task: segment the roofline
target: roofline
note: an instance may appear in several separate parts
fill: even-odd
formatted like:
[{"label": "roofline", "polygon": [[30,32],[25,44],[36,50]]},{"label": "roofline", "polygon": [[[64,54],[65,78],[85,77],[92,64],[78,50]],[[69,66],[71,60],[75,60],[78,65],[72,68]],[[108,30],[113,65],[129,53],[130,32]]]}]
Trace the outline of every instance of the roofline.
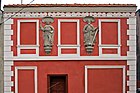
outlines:
[{"label": "roofline", "polygon": [[[25,8],[20,12],[136,12],[136,8],[137,8],[135,4],[16,4],[16,5],[14,4],[12,5],[5,5],[4,8],[4,12],[16,12],[23,8]],[[37,7],[39,8],[36,8]]]},{"label": "roofline", "polygon": [[4,5],[4,9],[6,7],[136,7],[136,4],[78,4],[74,3],[76,4],[18,4]]}]

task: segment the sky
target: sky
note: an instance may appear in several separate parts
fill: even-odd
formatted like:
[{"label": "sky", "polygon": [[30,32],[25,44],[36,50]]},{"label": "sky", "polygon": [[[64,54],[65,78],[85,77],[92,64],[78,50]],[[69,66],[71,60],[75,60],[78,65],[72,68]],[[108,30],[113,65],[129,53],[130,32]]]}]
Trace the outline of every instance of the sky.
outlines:
[{"label": "sky", "polygon": [[[32,4],[57,4],[55,3],[60,4],[67,4],[65,3],[70,4],[76,3],[81,4],[110,4],[108,3],[113,4],[136,4],[138,6],[137,9],[140,9],[140,0],[22,0],[23,4],[28,4],[32,1],[33,1]],[[12,4],[21,4],[21,0],[2,0],[2,8],[3,6],[3,5]]]}]

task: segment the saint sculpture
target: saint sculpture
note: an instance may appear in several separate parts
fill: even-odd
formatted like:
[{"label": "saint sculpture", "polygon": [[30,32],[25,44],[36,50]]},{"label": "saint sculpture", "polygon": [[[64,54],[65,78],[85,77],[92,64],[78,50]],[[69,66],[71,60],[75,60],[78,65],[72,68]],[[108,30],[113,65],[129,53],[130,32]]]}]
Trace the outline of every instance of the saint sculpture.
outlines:
[{"label": "saint sculpture", "polygon": [[[51,17],[47,17],[49,16],[42,18],[42,23],[40,25],[40,28],[43,32],[44,45],[44,49],[47,54],[51,54],[50,53],[52,49],[54,36],[54,30],[53,26],[49,25],[52,24],[54,21],[55,20]],[[43,22],[45,24],[43,28],[42,24]]]},{"label": "saint sculpture", "polygon": [[98,27],[94,28],[94,26],[90,23],[93,23],[95,21],[94,17],[90,16],[87,16],[83,18],[83,21],[87,23],[84,27],[83,29],[84,35],[84,45],[86,50],[88,54],[91,54],[93,50],[94,46],[96,42],[96,36],[98,32]]}]

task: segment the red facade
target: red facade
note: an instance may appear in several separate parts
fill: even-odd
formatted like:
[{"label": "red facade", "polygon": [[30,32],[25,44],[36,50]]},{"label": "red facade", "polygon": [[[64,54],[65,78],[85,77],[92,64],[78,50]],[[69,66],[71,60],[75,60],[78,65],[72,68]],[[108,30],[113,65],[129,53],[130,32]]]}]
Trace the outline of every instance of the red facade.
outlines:
[{"label": "red facade", "polygon": [[[134,11],[135,5],[110,5],[106,6],[102,5],[87,5],[86,7],[83,5],[64,5],[60,5],[56,6],[50,6],[46,5],[42,6],[35,5],[27,6],[27,10],[30,11],[26,13],[25,11],[16,14],[18,15],[10,19],[5,25],[5,33],[12,31],[10,35],[5,34],[6,41],[5,46],[5,67],[10,65],[10,70],[12,74],[8,74],[5,78],[10,81],[4,81],[7,82],[12,82],[11,86],[4,85],[9,87],[9,91],[16,93],[135,93],[136,87],[135,81],[136,77],[135,73],[136,73],[135,63],[136,59],[135,55],[135,37],[133,33],[135,30],[135,17],[134,12],[131,11],[128,8],[132,9]],[[96,20],[89,24],[98,29],[95,42],[92,53],[88,53],[86,49],[85,40],[85,34],[83,30],[87,23],[82,19],[87,16],[91,16]],[[43,24],[42,20],[45,16],[54,18],[54,22],[50,24],[54,31],[53,44],[50,53],[46,53],[45,48],[45,39],[44,33],[41,29],[41,24],[43,28],[44,27],[49,24]],[[11,5],[7,5],[5,8],[5,18],[10,14],[9,10],[11,7],[11,12],[15,13],[15,9],[19,9],[20,5],[15,5],[15,8]],[[34,7],[38,7],[36,11],[34,11]],[[123,8],[124,8],[128,9],[126,12]],[[8,43],[12,42],[13,44]],[[100,10],[97,12],[95,11]]]}]

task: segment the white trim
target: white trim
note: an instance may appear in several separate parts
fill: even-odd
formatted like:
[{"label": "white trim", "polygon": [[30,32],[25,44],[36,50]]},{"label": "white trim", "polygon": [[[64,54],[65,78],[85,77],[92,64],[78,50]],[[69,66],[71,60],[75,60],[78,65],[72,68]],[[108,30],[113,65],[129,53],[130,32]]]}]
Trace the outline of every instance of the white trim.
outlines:
[{"label": "white trim", "polygon": [[11,77],[4,77],[4,82],[11,82]]},{"label": "white trim", "polygon": [[5,39],[4,46],[13,46],[13,41],[12,40],[6,41]]},{"label": "white trim", "polygon": [[6,36],[13,35],[13,30],[5,30],[4,35]]},{"label": "white trim", "polygon": [[[80,28],[79,19],[58,19],[58,54],[59,58],[61,56],[65,56],[65,57],[69,56],[73,57],[71,56],[80,56]],[[61,44],[61,22],[76,22],[77,24],[77,44],[76,45],[64,44],[66,45]],[[63,54],[61,53],[61,49],[64,49],[62,48],[73,49],[71,48],[76,48],[77,49],[77,53],[75,54]]]},{"label": "white trim", "polygon": [[[121,42],[121,34],[120,30],[121,26],[120,23],[120,19],[99,19],[99,56],[111,56],[109,55],[114,56],[120,56],[121,48],[120,50]],[[102,34],[101,30],[102,32],[101,25],[102,22],[117,22],[118,24],[118,44],[117,45],[109,44],[102,44],[101,41],[102,43],[101,38],[101,32]],[[117,54],[103,54],[102,51],[103,48],[116,48],[117,50]]]},{"label": "white trim", "polygon": [[14,64],[12,60],[8,61],[10,60],[7,61],[6,59],[4,62],[4,66],[13,66],[13,64]]},{"label": "white trim", "polygon": [[134,29],[130,29],[128,30],[127,31],[127,35],[134,36],[136,35],[136,30]]},{"label": "white trim", "polygon": [[11,25],[7,24],[4,24],[4,30],[11,30]]},{"label": "white trim", "polygon": [[[13,35],[13,29],[12,31],[11,26],[13,23],[13,19],[9,19],[8,21],[4,22],[4,89],[4,93],[12,93],[11,88],[13,85],[14,85],[12,80],[11,79],[11,75],[12,77],[14,73],[13,72],[11,69],[11,66],[13,66],[13,61],[11,60],[9,61],[5,59],[5,57],[13,57],[13,51],[11,51],[11,46],[13,46],[13,40],[11,40],[11,35]],[[6,20],[6,18],[3,19]]]},{"label": "white trim", "polygon": [[4,71],[11,71],[11,66],[6,66],[5,68],[4,66]]},{"label": "white trim", "polygon": [[127,24],[132,24],[130,25],[136,24],[136,18],[135,20],[132,16],[132,19],[131,16],[128,20],[127,18]]},{"label": "white trim", "polygon": [[9,25],[13,24],[13,19],[9,19],[8,21],[5,17],[4,22],[4,24],[9,24]]},{"label": "white trim", "polygon": [[16,66],[15,69],[15,93],[18,93],[18,70],[22,69],[25,70],[34,70],[34,79],[35,85],[34,83],[35,93],[37,93],[38,89],[37,88],[37,67],[35,66]]},{"label": "white trim", "polygon": [[[13,81],[5,81],[4,84],[5,87],[9,87],[14,86],[14,85]],[[11,77],[10,78],[11,80]]]},{"label": "white trim", "polygon": [[127,31],[127,35],[129,35],[129,40],[127,40],[127,44],[129,48],[129,51],[127,51],[127,55],[128,57],[132,57],[134,59],[132,60],[127,60],[127,65],[129,66],[129,70],[127,72],[127,76],[129,76],[129,81],[127,81],[127,84],[129,88],[129,92],[128,90],[127,93],[136,93],[136,17],[135,16],[133,17],[129,17],[129,19],[127,19],[127,24],[129,25],[129,29]]},{"label": "white trim", "polygon": [[[18,31],[17,29],[17,55],[20,56],[27,56],[31,55],[34,56],[38,56],[39,54],[39,20],[18,20],[17,23],[18,24],[17,27]],[[22,22],[35,22],[36,24],[36,45],[20,45],[20,23]],[[21,49],[35,49],[36,50],[36,54],[22,54],[20,53]]]},{"label": "white trim", "polygon": [[135,35],[133,36],[129,36],[129,40],[133,40],[136,41],[136,36]]},{"label": "white trim", "polygon": [[13,57],[13,51],[8,52],[10,51],[5,51],[4,53],[4,57]]},{"label": "white trim", "polygon": [[119,57],[115,56],[110,56],[112,57],[108,56],[78,56],[80,57],[74,56],[60,56],[62,57],[58,56],[38,56],[36,57],[32,56],[28,55],[30,56],[26,56],[22,57],[24,56],[16,57],[18,56],[11,57],[7,56],[3,58],[8,61],[11,60],[134,60],[135,58],[131,56],[127,57],[128,56],[117,56]]},{"label": "white trim", "polygon": [[13,74],[14,76],[13,71],[5,71],[4,76],[13,76]]},{"label": "white trim", "polygon": [[11,38],[11,35],[6,36],[5,34],[4,39],[4,41],[8,41],[9,40],[10,42]]},{"label": "white trim", "polygon": [[130,72],[131,71],[136,70],[136,66],[134,65],[133,67],[133,65],[129,67]]},{"label": "white trim", "polygon": [[[60,17],[58,18],[63,17],[63,18],[66,17],[73,17],[71,18],[76,17],[84,17],[88,15],[95,17],[100,17],[100,18],[104,17],[108,18],[112,17],[110,18],[117,18],[115,17],[119,18],[117,17],[122,18],[127,17],[131,17],[135,16],[135,11],[130,13],[131,12],[128,12],[124,11],[126,12],[121,12],[117,11],[119,12],[114,12],[114,9],[113,12],[106,12],[108,13],[100,12],[91,12],[85,13],[85,11],[83,12],[76,12],[78,11],[74,12],[61,12],[63,11],[59,12],[51,12],[53,11],[49,12],[46,12],[46,9],[45,12],[40,12],[42,11],[36,12],[31,11],[33,12],[27,12],[17,13],[15,17],[14,15],[14,18],[40,18],[44,17],[48,15],[49,16],[56,17]],[[4,17],[11,17],[9,16],[13,15],[13,12],[12,14],[10,9],[10,12],[6,12],[4,15]]]},{"label": "white trim", "polygon": [[136,81],[137,80],[136,76],[129,76],[129,80],[135,80]]},{"label": "white trim", "polygon": [[116,68],[122,68],[123,72],[122,75],[123,73],[123,93],[125,93],[125,85],[126,87],[125,83],[126,79],[125,78],[125,72],[126,74],[125,70],[125,66],[119,66],[105,65],[97,65],[99,66],[87,65],[89,66],[85,66],[85,93],[88,93],[88,71],[87,73],[88,69],[93,69],[104,68],[108,69],[109,68],[113,68],[111,69]]},{"label": "white trim", "polygon": [[136,85],[136,80],[130,80],[132,81],[127,81],[127,86],[131,87],[132,86]]},{"label": "white trim", "polygon": [[11,51],[11,47],[7,46],[4,47],[4,52],[5,52],[8,51],[6,52]]},{"label": "white trim", "polygon": [[11,92],[11,87],[4,87],[4,91],[9,92]]},{"label": "white trim", "polygon": [[3,92],[6,93],[15,93],[13,92]]},{"label": "white trim", "polygon": [[135,61],[137,60],[133,61],[134,60],[131,61],[127,60],[127,65],[134,66],[136,66],[136,62]]}]

